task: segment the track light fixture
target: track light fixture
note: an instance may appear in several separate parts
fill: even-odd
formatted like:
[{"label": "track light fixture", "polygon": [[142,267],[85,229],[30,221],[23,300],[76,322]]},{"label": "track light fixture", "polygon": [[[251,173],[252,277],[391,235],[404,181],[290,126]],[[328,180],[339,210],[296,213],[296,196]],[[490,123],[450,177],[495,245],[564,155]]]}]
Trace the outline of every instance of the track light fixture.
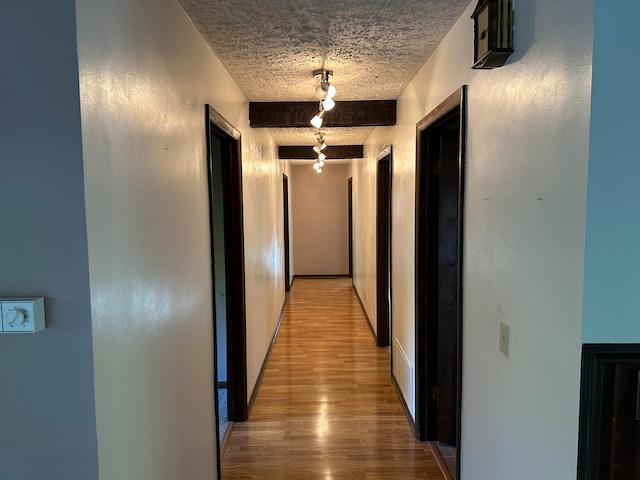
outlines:
[{"label": "track light fixture", "polygon": [[316,70],[312,73],[314,77],[319,77],[319,84],[315,89],[315,93],[316,97],[320,100],[331,99],[335,96],[336,91],[335,87],[331,84],[329,80],[333,73],[332,71],[328,70]]},{"label": "track light fixture", "polygon": [[324,140],[324,136],[322,134],[318,134],[316,137],[318,144],[312,148],[318,154],[323,150],[325,149],[327,145],[326,144]]},{"label": "track light fixture", "polygon": [[321,173],[323,167],[325,162],[323,161],[326,159],[326,155],[322,152],[327,146],[325,141],[324,136],[321,132],[316,135],[317,144],[313,148],[314,152],[319,156],[313,166],[317,173]]},{"label": "track light fixture", "polygon": [[314,116],[310,121],[311,125],[316,128],[320,128],[322,126],[324,114],[325,114],[325,110],[320,105],[320,109],[319,113]]},{"label": "track light fixture", "polygon": [[319,113],[312,118],[310,122],[316,128],[321,128],[323,121],[324,113],[334,108],[335,104],[333,97],[335,96],[336,90],[334,86],[330,82],[330,78],[333,74],[333,72],[329,70],[324,70],[322,69],[313,71],[313,76],[319,78],[319,83],[315,89],[315,96],[320,100],[319,109]]},{"label": "track light fixture", "polygon": [[332,109],[335,105],[335,101],[334,100],[330,98],[325,98],[327,99],[321,100],[321,102],[322,108],[326,111],[328,111]]}]

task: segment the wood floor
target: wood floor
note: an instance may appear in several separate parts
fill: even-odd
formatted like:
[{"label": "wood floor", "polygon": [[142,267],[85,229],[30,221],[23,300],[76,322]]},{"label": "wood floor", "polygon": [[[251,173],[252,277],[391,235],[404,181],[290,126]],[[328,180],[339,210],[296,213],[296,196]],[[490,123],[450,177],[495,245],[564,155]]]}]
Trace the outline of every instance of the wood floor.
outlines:
[{"label": "wood floor", "polygon": [[390,379],[390,365],[387,350],[376,347],[362,310],[348,278],[324,279],[296,278],[288,297],[279,333],[273,349],[249,421],[235,425],[222,460],[222,480],[243,479],[312,479],[333,480],[344,479],[391,480],[414,479],[444,479],[427,444],[417,442],[413,436]]}]

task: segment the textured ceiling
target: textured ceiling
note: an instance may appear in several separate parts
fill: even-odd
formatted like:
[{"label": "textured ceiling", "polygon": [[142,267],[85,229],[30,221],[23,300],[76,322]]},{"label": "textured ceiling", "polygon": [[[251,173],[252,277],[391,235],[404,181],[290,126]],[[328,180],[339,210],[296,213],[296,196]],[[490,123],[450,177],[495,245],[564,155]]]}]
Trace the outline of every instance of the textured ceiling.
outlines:
[{"label": "textured ceiling", "polygon": [[[331,82],[337,89],[336,100],[363,100],[396,99],[471,1],[464,0],[179,0],[185,10],[230,74],[250,101],[316,101],[313,91],[317,83],[311,72],[324,67],[334,72]],[[270,131],[279,145],[313,144],[314,133],[311,129],[275,129]],[[327,141],[333,144],[361,144],[372,129],[327,129]]]}]

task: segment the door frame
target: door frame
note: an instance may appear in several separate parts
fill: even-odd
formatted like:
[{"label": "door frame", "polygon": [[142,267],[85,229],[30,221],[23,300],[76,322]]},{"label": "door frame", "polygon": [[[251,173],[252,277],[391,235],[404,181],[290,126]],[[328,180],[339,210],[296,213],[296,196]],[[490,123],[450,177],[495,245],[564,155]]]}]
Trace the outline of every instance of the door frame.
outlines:
[{"label": "door frame", "polygon": [[390,343],[391,303],[391,232],[392,214],[391,210],[392,192],[392,176],[393,168],[392,147],[389,145],[383,149],[376,158],[377,169],[376,186],[376,327],[376,343],[378,347],[388,347]]},{"label": "door frame", "polygon": [[[225,263],[227,342],[227,396],[229,421],[246,421],[248,414],[247,391],[245,272],[244,254],[243,199],[242,179],[241,134],[237,129],[213,108],[209,104],[205,105],[206,156],[208,179],[212,282],[212,303],[214,328],[213,351],[214,368],[217,372],[217,338],[215,324],[216,320],[213,230],[214,226],[211,208],[213,198],[211,136],[215,135],[223,142],[223,157],[222,168],[225,252]],[[220,444],[218,425],[216,423],[216,431],[218,455],[218,472],[220,473]],[[217,396],[217,374],[214,376],[216,420],[219,414]]]},{"label": "door frame", "polygon": [[612,419],[613,401],[605,394],[611,392],[612,383],[611,373],[607,370],[619,364],[640,364],[640,344],[583,344],[582,351],[578,451],[577,474],[578,480],[595,480],[602,478],[601,471],[602,467],[611,465],[610,453],[611,443],[611,432],[605,428],[603,418]]},{"label": "door frame", "polygon": [[348,251],[349,273],[349,278],[353,278],[353,178],[349,176],[348,181],[348,246]]},{"label": "door frame", "polygon": [[[462,364],[463,298],[462,294],[463,256],[463,222],[464,176],[466,125],[466,86],[462,86],[416,124],[416,192],[415,225],[415,326],[416,383],[415,412],[416,437],[420,440],[431,440],[435,429],[434,408],[430,405],[428,387],[434,374],[430,369],[433,364],[429,360],[434,351],[428,346],[432,340],[429,334],[429,306],[425,295],[430,281],[427,272],[429,262],[428,253],[434,246],[427,230],[429,210],[427,205],[430,161],[428,149],[423,148],[423,143],[431,130],[435,130],[440,122],[449,119],[456,111],[460,122],[460,133],[458,163],[458,243],[457,247],[458,265],[457,297],[458,301],[457,319],[457,361],[456,382],[457,386],[456,415],[457,419],[456,438],[459,460],[461,447],[460,440],[461,398],[462,390]],[[457,479],[460,474],[460,462],[457,461]]]},{"label": "door frame", "polygon": [[285,291],[290,291],[291,286],[290,275],[290,236],[289,227],[290,229],[289,220],[289,195],[288,176],[283,173],[283,214],[284,260]]}]

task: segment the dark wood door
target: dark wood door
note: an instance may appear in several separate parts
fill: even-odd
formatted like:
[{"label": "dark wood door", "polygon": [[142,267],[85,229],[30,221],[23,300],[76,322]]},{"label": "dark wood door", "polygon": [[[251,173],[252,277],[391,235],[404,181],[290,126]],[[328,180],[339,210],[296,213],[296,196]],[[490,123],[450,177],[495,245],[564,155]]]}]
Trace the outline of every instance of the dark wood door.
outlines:
[{"label": "dark wood door", "polygon": [[610,431],[610,447],[603,441],[602,446],[605,450],[610,448],[609,465],[602,463],[603,469],[601,478],[612,480],[640,479],[640,364],[618,364],[612,366],[611,379],[613,383],[611,390],[610,405],[611,412],[603,411],[603,421],[606,431]]},{"label": "dark wood door", "polygon": [[[415,252],[416,278],[415,303],[416,319],[415,353],[416,361],[416,436],[421,440],[437,441],[439,447],[454,447],[458,453],[460,446],[460,433],[462,365],[462,278],[463,170],[465,151],[465,87],[461,87],[417,124]],[[451,468],[451,478],[459,478],[459,464],[456,453],[456,466]]]},{"label": "dark wood door", "polygon": [[437,382],[438,388],[437,411],[437,440],[452,446],[456,445],[457,404],[457,377],[458,355],[457,343],[458,333],[458,282],[459,259],[458,228],[458,194],[459,173],[458,169],[459,137],[458,131],[446,131],[439,132],[438,182],[437,271],[437,329],[438,333],[437,348]]},{"label": "dark wood door", "polygon": [[348,178],[348,183],[348,244],[349,278],[353,278],[353,191],[352,178]]},{"label": "dark wood door", "polygon": [[289,218],[289,205],[288,194],[289,190],[288,183],[288,177],[283,173],[283,208],[284,252],[284,269],[285,291],[290,291],[291,284],[290,281],[290,249]]},{"label": "dark wood door", "polygon": [[[230,421],[245,421],[248,416],[246,329],[243,206],[241,143],[241,133],[236,129],[214,109],[206,105],[207,156],[209,188],[212,260],[216,257],[214,247],[216,232],[214,226],[214,212],[217,208],[213,203],[221,201],[221,212],[223,216],[223,224],[224,251],[223,255],[224,271],[223,278],[216,278],[215,269],[212,261],[212,270],[213,284],[225,282],[226,310],[227,386],[228,415]],[[221,185],[222,196],[216,200],[213,193],[217,185]],[[214,148],[218,150],[217,155],[213,153]],[[214,293],[214,312],[215,310],[215,291]]]},{"label": "dark wood door", "polygon": [[621,480],[640,479],[640,344],[583,344],[579,443],[578,441],[578,480]]},{"label": "dark wood door", "polygon": [[378,161],[377,180],[377,208],[376,231],[376,254],[377,304],[377,346],[386,347],[390,345],[391,291],[391,154],[390,150]]}]

